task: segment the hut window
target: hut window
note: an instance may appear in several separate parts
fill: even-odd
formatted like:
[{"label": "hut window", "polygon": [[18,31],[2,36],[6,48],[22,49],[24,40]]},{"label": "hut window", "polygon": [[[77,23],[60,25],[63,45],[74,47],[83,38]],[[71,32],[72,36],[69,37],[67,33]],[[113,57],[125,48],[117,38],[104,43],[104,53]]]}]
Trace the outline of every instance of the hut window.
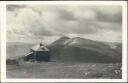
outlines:
[{"label": "hut window", "polygon": [[42,50],[45,50],[45,48],[42,48]]}]

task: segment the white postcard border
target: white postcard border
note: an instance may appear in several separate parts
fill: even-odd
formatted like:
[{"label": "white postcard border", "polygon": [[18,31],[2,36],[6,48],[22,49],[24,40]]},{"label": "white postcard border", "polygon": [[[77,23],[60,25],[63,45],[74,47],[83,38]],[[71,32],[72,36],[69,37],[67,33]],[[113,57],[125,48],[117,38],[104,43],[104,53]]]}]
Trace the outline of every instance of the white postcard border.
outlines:
[{"label": "white postcard border", "polygon": [[[35,1],[37,2],[33,1],[8,1],[6,2],[4,1],[0,3],[1,17],[1,31],[0,29],[1,33],[1,81],[4,82],[127,82],[127,2],[125,1]],[[69,4],[76,5],[122,5],[122,14],[123,12],[122,17],[123,15],[122,20],[122,37],[123,35],[122,40],[123,46],[122,50],[123,54],[122,57],[123,55],[122,64],[122,79],[7,79],[6,76],[6,27],[5,29],[6,25],[6,5],[71,5]]]}]

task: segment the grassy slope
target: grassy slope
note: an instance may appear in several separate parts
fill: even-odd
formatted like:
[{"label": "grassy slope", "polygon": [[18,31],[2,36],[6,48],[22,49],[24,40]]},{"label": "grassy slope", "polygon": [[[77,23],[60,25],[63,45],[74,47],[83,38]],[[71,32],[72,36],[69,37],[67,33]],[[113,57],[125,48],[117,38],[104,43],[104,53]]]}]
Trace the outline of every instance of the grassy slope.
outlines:
[{"label": "grassy slope", "polygon": [[49,47],[51,51],[51,53],[52,59],[59,60],[64,60],[62,59],[72,61],[74,60],[77,61],[91,62],[89,61],[94,62],[92,61],[97,62],[95,61],[100,62],[110,62],[121,61],[121,49],[116,49],[116,50],[111,48],[110,46],[102,42],[98,42],[86,39],[80,38],[76,37],[78,38],[73,38],[71,39],[67,38],[63,37],[65,38],[60,38],[60,39],[54,42],[50,45],[49,46]]},{"label": "grassy slope", "polygon": [[14,42],[7,42],[7,47],[6,45],[7,51],[6,49],[7,55],[7,59],[13,59],[23,56],[29,52],[29,48],[33,46],[33,44],[24,43]]},{"label": "grassy slope", "polygon": [[[7,65],[7,77],[10,78],[86,78],[84,79],[89,78],[121,78],[121,73],[120,69],[121,65],[120,63],[94,63],[72,62],[69,63],[65,62],[51,62],[33,63],[22,62],[18,65],[20,66],[14,65]],[[17,57],[22,56],[28,52],[30,47],[32,46],[32,44],[18,43],[9,43],[11,44],[7,44],[7,54],[8,58],[13,58]]]},{"label": "grassy slope", "polygon": [[40,63],[23,63],[18,66],[12,65],[7,65],[7,77],[10,78],[85,78],[83,79],[92,78],[121,78],[121,74],[120,67],[121,65],[117,63],[108,63],[110,64],[106,63],[107,64],[103,63],[68,63],[64,62],[66,63],[59,62],[61,63],[55,62],[44,62]]}]

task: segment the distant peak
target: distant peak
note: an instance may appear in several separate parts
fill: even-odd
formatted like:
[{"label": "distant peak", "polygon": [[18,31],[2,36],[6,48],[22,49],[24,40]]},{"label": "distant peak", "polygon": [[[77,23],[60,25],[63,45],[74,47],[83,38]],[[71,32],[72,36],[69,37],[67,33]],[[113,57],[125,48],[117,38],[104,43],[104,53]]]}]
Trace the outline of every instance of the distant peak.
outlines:
[{"label": "distant peak", "polygon": [[93,42],[94,44],[95,41],[88,39],[87,39],[80,37],[75,37],[73,38],[72,38],[67,41],[67,45],[72,45],[79,44],[84,45],[82,44],[92,43]]},{"label": "distant peak", "polygon": [[79,40],[90,41],[95,41],[90,39],[79,37],[75,37],[71,39],[74,40]]},{"label": "distant peak", "polygon": [[79,37],[75,37],[70,40],[72,41],[77,41],[86,40],[86,39]]},{"label": "distant peak", "polygon": [[61,37],[55,41],[51,44],[49,45],[63,45],[67,42],[66,41],[70,39],[70,38],[66,36],[63,36]]},{"label": "distant peak", "polygon": [[70,39],[70,38],[66,36],[62,36],[62,37],[59,38],[61,39]]},{"label": "distant peak", "polygon": [[77,37],[75,37],[73,38],[71,39],[83,39],[85,38]]}]

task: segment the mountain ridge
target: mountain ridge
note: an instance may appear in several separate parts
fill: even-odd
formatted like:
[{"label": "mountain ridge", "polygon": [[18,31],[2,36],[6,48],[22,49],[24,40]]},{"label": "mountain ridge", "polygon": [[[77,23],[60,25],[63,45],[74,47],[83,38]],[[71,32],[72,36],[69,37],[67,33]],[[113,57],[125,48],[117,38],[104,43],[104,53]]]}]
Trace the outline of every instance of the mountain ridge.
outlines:
[{"label": "mountain ridge", "polygon": [[[110,48],[110,46],[102,42],[100,42],[92,40],[82,38],[78,37],[72,38],[65,37],[61,37],[61,38],[57,40],[48,46],[51,51],[51,53],[54,59],[55,57],[57,58],[58,56],[58,59],[62,59],[66,57],[68,58],[66,59],[70,58],[71,61],[74,59],[69,57],[77,57],[75,58],[76,62],[78,57],[79,58],[81,57],[85,58],[85,62],[87,61],[86,58],[90,58],[90,61],[93,61],[93,60],[91,60],[91,56],[94,59],[93,57],[97,58],[98,59],[99,57],[99,60],[103,59],[102,63],[106,58],[107,60],[105,61],[112,62],[121,61],[121,57],[122,58],[120,54],[117,53],[114,49]],[[87,53],[91,55],[90,56],[88,55],[87,54]],[[79,61],[82,60],[82,59],[81,59],[79,60],[77,61]],[[101,62],[99,61],[97,60],[97,62]],[[84,60],[83,58],[83,60],[83,62]]]}]

